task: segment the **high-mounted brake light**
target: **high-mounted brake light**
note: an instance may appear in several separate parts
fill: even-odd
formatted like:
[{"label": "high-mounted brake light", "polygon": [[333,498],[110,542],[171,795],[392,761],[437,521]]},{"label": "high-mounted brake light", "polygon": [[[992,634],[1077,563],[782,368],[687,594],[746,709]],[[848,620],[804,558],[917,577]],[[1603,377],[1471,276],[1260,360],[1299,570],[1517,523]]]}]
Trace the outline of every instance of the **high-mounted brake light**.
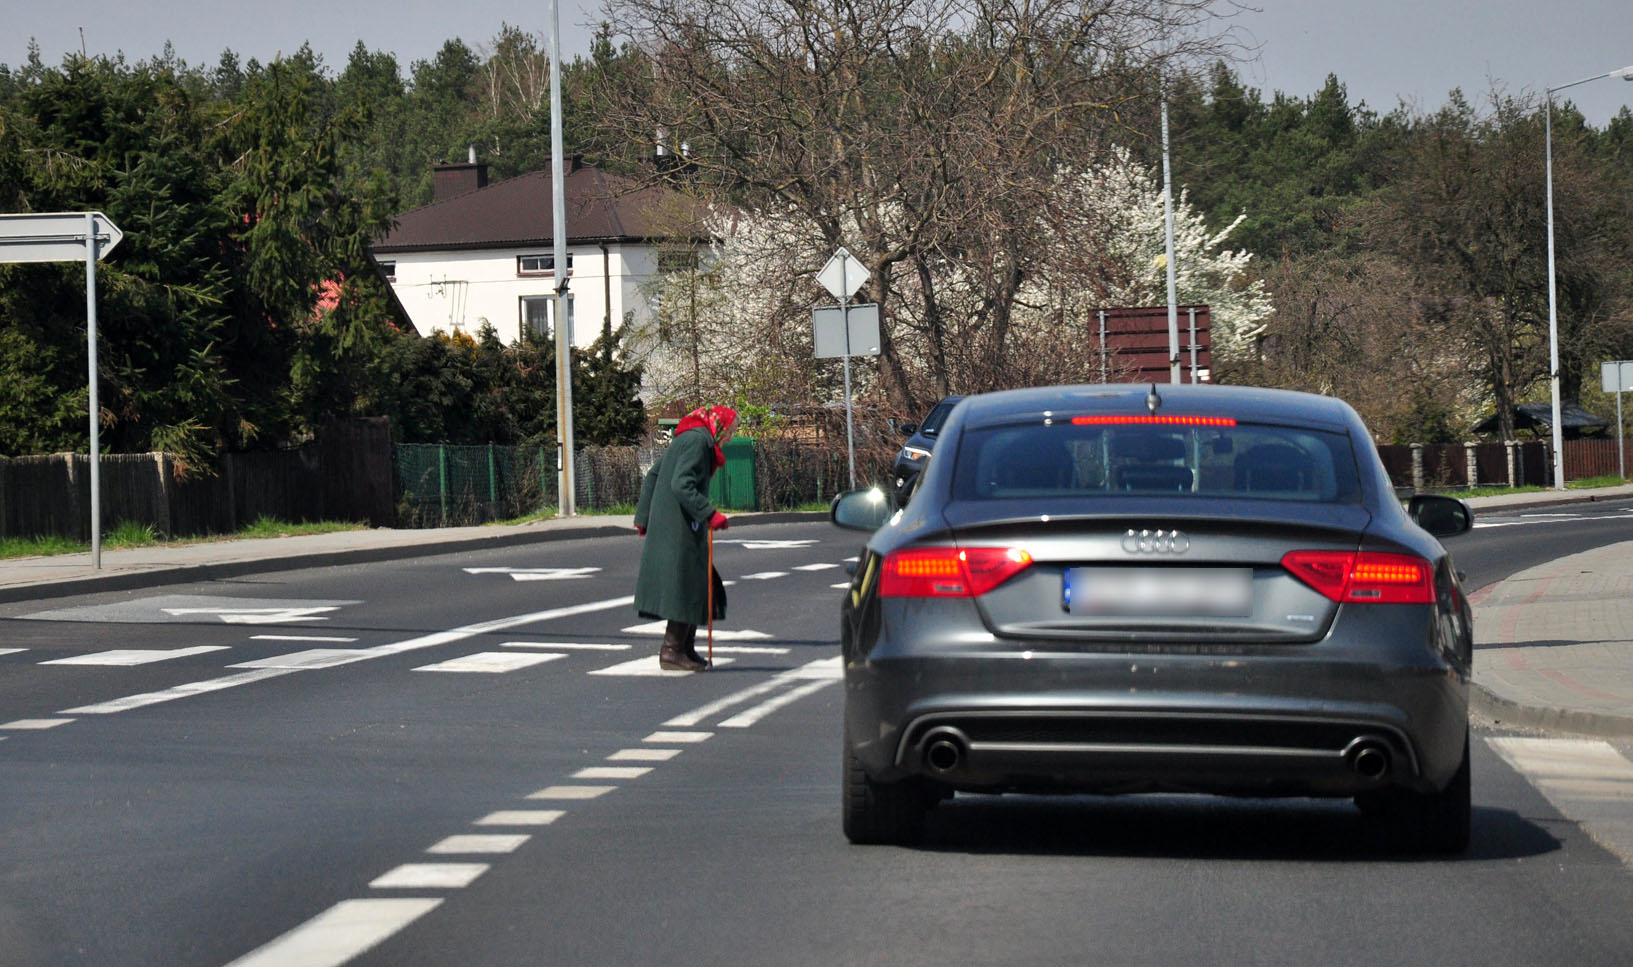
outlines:
[{"label": "high-mounted brake light", "polygon": [[1307,550],[1290,552],[1281,559],[1282,567],[1330,600],[1353,603],[1433,603],[1436,599],[1432,567],[1427,561],[1411,555],[1366,551],[1360,552]]},{"label": "high-mounted brake light", "polygon": [[1078,416],[1071,419],[1072,425],[1159,425],[1233,427],[1237,425],[1235,418],[1174,415],[1172,416],[1150,415],[1097,415],[1095,416]]},{"label": "high-mounted brake light", "polygon": [[879,594],[885,597],[972,597],[986,593],[1033,563],[1030,553],[1018,548],[979,547],[975,548],[932,547],[898,550],[887,555],[882,566]]}]

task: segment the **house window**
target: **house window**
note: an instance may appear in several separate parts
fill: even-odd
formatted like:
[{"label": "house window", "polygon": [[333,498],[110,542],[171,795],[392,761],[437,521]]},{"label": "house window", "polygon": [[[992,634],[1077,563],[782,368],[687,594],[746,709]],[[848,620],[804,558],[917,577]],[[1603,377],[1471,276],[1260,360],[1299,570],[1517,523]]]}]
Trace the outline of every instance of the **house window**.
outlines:
[{"label": "house window", "polygon": [[[554,254],[535,254],[533,255],[522,255],[517,257],[517,274],[525,276],[534,275],[550,275],[554,273]],[[571,274],[573,267],[573,255],[569,252],[566,259],[567,272]]]},{"label": "house window", "polygon": [[395,261],[378,261],[379,269],[386,281],[391,282],[396,282]]},{"label": "house window", "polygon": [[[523,332],[529,332],[548,339],[554,338],[553,312],[554,296],[522,296],[520,300],[520,315]],[[569,294],[565,297],[567,321],[567,332],[570,338],[573,332],[574,304],[573,296]]]}]

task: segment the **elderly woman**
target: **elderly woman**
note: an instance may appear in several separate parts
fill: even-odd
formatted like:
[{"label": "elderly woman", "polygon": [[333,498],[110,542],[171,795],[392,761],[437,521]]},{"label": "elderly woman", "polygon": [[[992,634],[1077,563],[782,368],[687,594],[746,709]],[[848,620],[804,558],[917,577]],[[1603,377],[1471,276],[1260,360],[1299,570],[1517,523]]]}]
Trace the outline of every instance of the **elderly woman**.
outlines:
[{"label": "elderly woman", "polygon": [[677,424],[671,443],[645,476],[634,520],[636,532],[645,538],[633,606],[642,617],[668,620],[659,656],[660,667],[668,670],[701,671],[709,665],[694,649],[697,626],[709,620],[710,581],[713,585],[713,618],[725,617],[725,592],[719,576],[708,568],[708,531],[727,528],[728,518],[709,502],[708,489],[713,473],[725,463],[721,446],[731,437],[738,414],[726,406],[705,406],[689,413]]}]

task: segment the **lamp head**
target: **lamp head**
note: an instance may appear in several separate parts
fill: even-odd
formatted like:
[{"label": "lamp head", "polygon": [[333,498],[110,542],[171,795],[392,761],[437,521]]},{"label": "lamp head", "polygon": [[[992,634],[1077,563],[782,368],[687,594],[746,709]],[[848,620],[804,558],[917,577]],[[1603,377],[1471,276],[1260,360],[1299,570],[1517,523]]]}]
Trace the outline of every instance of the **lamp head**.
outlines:
[{"label": "lamp head", "polygon": [[1633,81],[1633,65],[1621,69],[1610,72],[1608,76],[1626,81]]}]

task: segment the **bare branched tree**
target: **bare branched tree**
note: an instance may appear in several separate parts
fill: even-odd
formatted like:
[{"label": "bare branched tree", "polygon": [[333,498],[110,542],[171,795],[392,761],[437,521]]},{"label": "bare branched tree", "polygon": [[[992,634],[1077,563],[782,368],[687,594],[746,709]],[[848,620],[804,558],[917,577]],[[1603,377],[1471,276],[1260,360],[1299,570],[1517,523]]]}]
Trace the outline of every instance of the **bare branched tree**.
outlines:
[{"label": "bare branched tree", "polygon": [[1014,327],[1030,273],[1054,239],[1046,227],[1069,220],[1055,187],[1060,170],[1086,167],[1104,152],[1138,99],[1155,97],[1154,68],[1215,59],[1227,44],[1213,0],[608,0],[603,14],[616,33],[633,38],[644,56],[636,68],[608,74],[597,100],[603,122],[622,131],[625,141],[671,154],[692,190],[757,211],[772,211],[795,235],[783,276],[807,281],[804,302],[791,292],[785,318],[763,320],[773,336],[809,323],[808,308],[826,297],[811,277],[841,244],[866,263],[871,279],[860,297],[880,303],[883,329],[878,384],[879,400],[909,411],[951,390],[978,391],[1058,372],[1059,352],[1046,362],[1021,357],[1050,349]]}]

